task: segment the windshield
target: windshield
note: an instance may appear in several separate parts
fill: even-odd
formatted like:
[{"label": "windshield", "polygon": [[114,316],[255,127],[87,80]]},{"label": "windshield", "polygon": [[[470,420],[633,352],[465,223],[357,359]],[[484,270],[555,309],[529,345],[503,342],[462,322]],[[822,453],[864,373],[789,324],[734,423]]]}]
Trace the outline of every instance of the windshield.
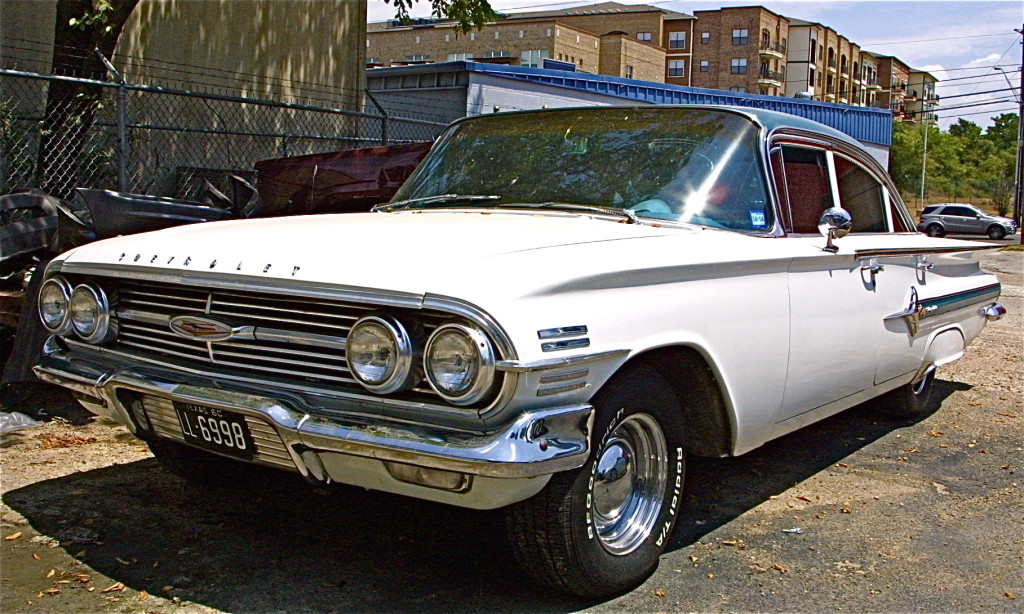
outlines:
[{"label": "windshield", "polygon": [[499,198],[471,206],[513,206],[517,204],[563,203],[632,210],[640,218],[675,220],[738,230],[767,231],[773,223],[757,149],[757,127],[744,117],[720,110],[672,108],[594,108],[487,116],[455,125],[394,197],[394,202],[443,195],[493,195]]}]

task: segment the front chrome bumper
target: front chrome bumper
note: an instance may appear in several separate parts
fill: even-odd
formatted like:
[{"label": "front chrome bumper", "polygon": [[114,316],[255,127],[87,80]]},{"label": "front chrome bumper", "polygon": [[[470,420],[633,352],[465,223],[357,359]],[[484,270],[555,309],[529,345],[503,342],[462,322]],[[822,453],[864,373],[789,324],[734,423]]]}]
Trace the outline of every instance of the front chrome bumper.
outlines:
[{"label": "front chrome bumper", "polygon": [[[294,394],[271,387],[228,388],[220,382],[163,367],[119,364],[91,356],[86,358],[64,351],[51,340],[34,370],[40,379],[69,388],[88,410],[123,424],[139,436],[180,437],[180,426],[172,412],[171,426],[151,433],[142,413],[143,399],[153,402],[178,401],[235,412],[262,422],[280,438],[279,457],[271,464],[258,455],[255,462],[289,467],[316,484],[340,482],[481,509],[499,507],[536,494],[553,473],[578,468],[587,460],[594,407],[584,404],[548,408],[526,412],[496,433],[476,434],[417,424],[405,424],[391,418],[334,412],[327,418]],[[454,481],[459,486],[443,487],[409,478],[433,470],[443,483],[447,474],[463,477]]]}]

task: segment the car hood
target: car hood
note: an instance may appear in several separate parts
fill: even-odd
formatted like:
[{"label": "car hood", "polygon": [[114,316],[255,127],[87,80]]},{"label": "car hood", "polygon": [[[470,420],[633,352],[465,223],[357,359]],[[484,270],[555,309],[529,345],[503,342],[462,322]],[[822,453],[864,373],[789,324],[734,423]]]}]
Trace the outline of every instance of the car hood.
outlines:
[{"label": "car hood", "polygon": [[[668,227],[620,223],[612,219],[558,212],[469,211],[427,211],[306,216],[206,223],[110,239],[79,248],[63,257],[67,265],[116,265],[120,267],[158,269],[189,276],[205,274],[336,284],[345,286],[419,294],[430,293],[457,296],[476,294],[481,285],[513,284],[526,272],[517,268],[517,261],[530,264],[530,285],[571,275],[573,269],[590,268],[564,252],[575,246],[588,246],[589,258],[614,259],[607,246],[622,242],[701,233],[699,227]],[[515,279],[496,280],[499,271]],[[544,251],[543,257],[530,253]],[[735,233],[715,232],[717,236]]]}]

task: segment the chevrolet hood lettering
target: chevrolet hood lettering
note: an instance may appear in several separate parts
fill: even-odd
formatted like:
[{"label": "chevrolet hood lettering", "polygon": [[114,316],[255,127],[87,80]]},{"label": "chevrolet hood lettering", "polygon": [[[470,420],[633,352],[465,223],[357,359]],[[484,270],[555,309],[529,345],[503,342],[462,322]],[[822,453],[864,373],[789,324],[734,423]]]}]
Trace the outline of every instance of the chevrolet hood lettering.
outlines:
[{"label": "chevrolet hood lettering", "polygon": [[242,332],[243,328],[236,328],[226,323],[198,315],[183,315],[172,318],[169,323],[170,330],[183,338],[194,339],[210,342],[225,341]]}]

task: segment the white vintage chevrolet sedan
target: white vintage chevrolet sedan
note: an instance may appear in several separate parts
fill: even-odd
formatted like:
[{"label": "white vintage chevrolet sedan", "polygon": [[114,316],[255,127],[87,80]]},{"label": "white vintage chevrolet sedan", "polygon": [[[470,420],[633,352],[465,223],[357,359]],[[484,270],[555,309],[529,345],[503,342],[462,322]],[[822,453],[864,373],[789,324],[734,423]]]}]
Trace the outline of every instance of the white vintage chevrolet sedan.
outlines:
[{"label": "white vintage chevrolet sedan", "polygon": [[635,588],[653,571],[682,510],[687,455],[737,456],[782,435],[882,394],[893,411],[907,417],[923,410],[937,367],[959,358],[987,320],[1002,315],[997,279],[979,270],[979,251],[996,246],[920,235],[887,175],[853,140],[823,125],[779,113],[724,107],[597,107],[481,116],[454,123],[392,201],[369,213],[207,223],[102,241],[65,253],[50,264],[38,303],[41,319],[52,335],[35,370],[40,378],[70,388],[86,408],[130,427],[172,471],[200,481],[228,483],[247,480],[253,463],[297,472],[316,485],[343,483],[478,509],[504,508],[509,537],[526,572],[555,588],[593,599]]}]

